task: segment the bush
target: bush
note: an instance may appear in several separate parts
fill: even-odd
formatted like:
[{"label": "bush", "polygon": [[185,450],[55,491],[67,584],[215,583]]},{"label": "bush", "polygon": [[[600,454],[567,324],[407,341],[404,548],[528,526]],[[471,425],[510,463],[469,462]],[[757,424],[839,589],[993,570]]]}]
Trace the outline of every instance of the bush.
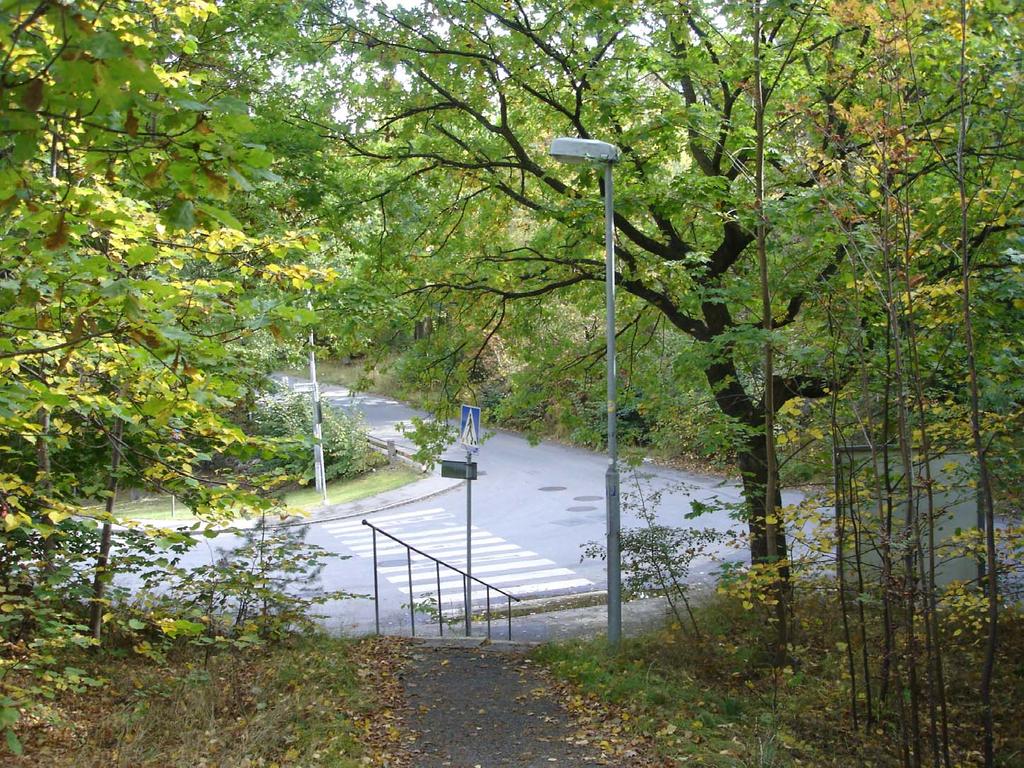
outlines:
[{"label": "bush", "polygon": [[219,548],[215,559],[208,564],[187,568],[180,566],[176,558],[158,558],[140,573],[141,588],[131,597],[125,596],[124,607],[139,617],[132,627],[149,632],[151,642],[144,650],[158,660],[174,645],[169,641],[181,641],[211,650],[252,645],[264,641],[281,641],[294,634],[309,634],[323,616],[315,613],[317,606],[353,596],[344,590],[324,591],[319,575],[330,559],[348,559],[306,541],[308,526],[269,526],[263,519],[256,527],[239,532],[240,542],[228,548]]},{"label": "bush", "polygon": [[[263,470],[277,469],[301,477],[304,484],[314,477],[312,441],[312,410],[310,394],[281,390],[259,401],[250,419],[257,434],[266,437],[279,439],[281,451],[264,461]],[[364,428],[359,419],[325,405],[322,409],[322,440],[327,481],[353,478],[383,463],[385,459],[369,448]]]},{"label": "bush", "polygon": [[[663,494],[674,489],[668,488],[646,493],[635,472],[636,492],[624,492],[621,497],[622,508],[628,514],[636,516],[642,524],[634,528],[623,528],[620,533],[620,546],[623,598],[627,600],[658,595],[664,596],[680,628],[685,624],[681,606],[689,619],[695,635],[701,637],[701,632],[693,611],[691,591],[696,582],[691,578],[691,568],[697,562],[714,560],[717,551],[732,537],[731,533],[724,533],[711,528],[681,527],[662,524],[658,520],[658,512]],[[604,560],[608,556],[604,543],[592,541],[584,545],[584,557]],[[694,510],[686,517],[695,518],[706,507],[694,499],[690,501]]]}]

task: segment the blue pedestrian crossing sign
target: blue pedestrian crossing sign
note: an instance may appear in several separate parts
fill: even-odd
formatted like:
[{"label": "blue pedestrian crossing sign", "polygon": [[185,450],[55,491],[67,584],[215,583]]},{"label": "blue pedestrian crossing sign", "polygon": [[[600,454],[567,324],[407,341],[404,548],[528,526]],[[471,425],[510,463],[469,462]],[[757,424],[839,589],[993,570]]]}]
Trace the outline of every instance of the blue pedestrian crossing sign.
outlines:
[{"label": "blue pedestrian crossing sign", "polygon": [[480,442],[480,407],[463,404],[461,409],[460,430],[460,442],[463,447],[470,451],[478,451]]}]

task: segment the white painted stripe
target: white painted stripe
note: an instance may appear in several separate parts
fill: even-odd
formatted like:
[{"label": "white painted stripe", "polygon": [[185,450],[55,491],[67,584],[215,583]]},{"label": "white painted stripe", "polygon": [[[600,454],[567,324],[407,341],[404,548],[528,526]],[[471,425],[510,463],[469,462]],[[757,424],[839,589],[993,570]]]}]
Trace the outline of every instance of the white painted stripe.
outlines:
[{"label": "white painted stripe", "polygon": [[[414,530],[410,528],[413,523],[388,530],[389,534],[398,539],[408,539],[412,537],[419,537],[442,536],[456,534],[461,534],[464,538],[466,534],[466,526],[451,522],[436,527]],[[344,539],[354,536],[364,538],[373,536],[373,531],[365,526],[357,530],[346,531],[348,530],[329,531],[331,535],[338,539]],[[392,541],[382,534],[377,541],[388,542]],[[473,525],[474,534],[484,529]],[[432,521],[436,524],[440,520]]]},{"label": "white painted stripe", "polygon": [[[493,555],[488,555],[478,556],[478,550],[474,547],[473,554],[473,564],[483,564],[498,561],[508,561],[518,559],[537,558],[542,557],[533,551],[525,550],[521,550]],[[451,565],[462,567],[466,560],[464,553],[459,556],[449,558],[445,561]]]},{"label": "white painted stripe", "polygon": [[[335,539],[348,546],[357,546],[372,547],[374,540],[372,533],[367,529],[364,533],[331,534]],[[392,546],[396,546],[397,542],[387,537],[378,535],[376,541],[378,547]],[[465,535],[463,530],[462,536],[464,539]],[[474,537],[478,534],[474,533]]]},{"label": "white painted stripe", "polygon": [[[427,542],[420,544],[412,544],[418,548],[429,550],[427,554],[436,557],[443,557],[442,553],[465,552],[465,544],[464,540],[449,540],[435,543]],[[377,550],[378,558],[395,554],[404,554],[408,548],[404,546],[395,544],[388,546],[378,545]],[[509,543],[504,539],[493,536],[474,538],[474,549],[476,544],[488,545]],[[348,544],[347,546],[358,554],[365,556],[372,556],[373,550],[372,544],[369,546]]]},{"label": "white painted stripe", "polygon": [[[368,517],[368,521],[379,527],[379,523],[396,521],[414,519],[427,515],[432,515],[445,512],[445,508],[429,508],[408,512],[383,514],[379,515],[375,514]],[[365,529],[360,519],[324,524],[328,530],[342,528]],[[449,515],[453,515],[449,511]]]},{"label": "white painted stripe", "polygon": [[[513,544],[504,544],[474,549],[474,562],[481,562],[476,555],[496,552],[503,553],[503,556],[515,557],[526,556],[536,556],[535,553],[519,550],[518,546]],[[434,569],[434,562],[428,558],[412,553],[412,566],[414,572],[418,569]],[[461,553],[440,558],[451,565],[459,566],[465,562],[464,547]],[[382,566],[378,568],[380,574],[407,570],[407,564],[395,566]]]},{"label": "white painted stripe", "polygon": [[[462,560],[465,560],[465,546],[452,549],[436,549],[428,550],[429,558],[418,556],[415,552],[411,553],[411,557],[414,569],[418,563],[424,567],[432,567],[434,559],[442,561],[442,571],[446,564],[456,565],[453,561],[455,557],[462,555]],[[386,551],[378,551],[378,563],[389,560],[388,567],[394,566],[400,563],[407,563],[407,550],[405,548]],[[499,548],[503,547],[509,550],[516,550],[516,545],[496,543],[492,546]],[[372,559],[372,553],[366,552],[355,552],[357,556],[366,559]],[[481,549],[490,550],[490,546]],[[477,553],[476,548],[473,553]]]},{"label": "white painted stripe", "polygon": [[[512,551],[519,550],[518,545],[512,544],[501,544],[479,547],[481,548],[474,547],[474,559],[477,554]],[[461,555],[464,561],[465,550],[465,546],[445,554],[440,554],[437,552],[430,553],[434,556],[449,562],[449,556],[453,560]],[[414,566],[418,562],[423,563],[431,561],[415,553],[412,553],[412,559]],[[367,554],[356,553],[361,557],[371,559],[372,551]],[[404,556],[405,551],[404,549],[399,553]],[[390,555],[387,559],[391,559]]]},{"label": "white painted stripe", "polygon": [[[465,561],[465,547],[464,546],[451,550],[443,550],[439,555],[437,551],[429,553],[447,563],[454,564],[459,560]],[[476,555],[480,554],[498,552],[521,551],[516,544],[504,544],[484,546],[478,548],[474,545],[474,561],[476,561]],[[431,563],[434,561],[414,553],[412,554],[413,566],[415,569],[417,563]]]},{"label": "white painted stripe", "polygon": [[[588,579],[582,578],[578,578],[552,582],[528,583],[501,587],[506,591],[516,596],[523,594],[529,594],[588,586],[592,586],[593,582]],[[474,600],[478,595],[485,596],[483,591],[478,592],[474,591]]]},{"label": "white painted stripe", "polygon": [[[502,587],[502,589],[516,597],[524,595],[590,586],[594,585],[590,580],[582,578],[534,583],[528,583],[512,586]],[[472,597],[474,601],[481,601],[486,599],[486,589],[473,589]],[[492,605],[497,601],[504,602],[505,597],[491,590]],[[428,596],[432,593],[426,589],[422,591],[417,590],[416,596]],[[448,602],[447,592],[442,583],[442,602]],[[409,594],[408,586],[397,590],[403,594]],[[462,593],[461,587],[457,590],[460,601]]]},{"label": "white painted stripe", "polygon": [[[398,522],[394,525],[385,524],[387,533],[401,537],[415,533],[440,532],[458,530],[465,530],[465,525],[453,520],[453,516],[447,513],[437,513],[432,515],[403,523]],[[372,535],[372,530],[367,526],[360,525],[355,527],[336,528],[324,527],[327,532],[337,537],[343,537],[357,535]],[[423,530],[408,530],[416,526],[424,525],[442,526]],[[475,526],[473,530],[480,530]],[[380,536],[386,538],[382,532]]]},{"label": "white painted stripe", "polygon": [[[429,531],[409,533],[403,533],[397,537],[410,544],[414,544],[455,539],[460,539],[465,540],[466,536],[465,529],[451,528],[446,530],[442,529],[433,529]],[[474,531],[474,538],[478,535],[491,535],[486,532]],[[385,539],[386,543],[395,543],[389,539]]]},{"label": "white painted stripe", "polygon": [[[439,546],[447,546],[458,541],[465,541],[465,531],[454,531],[442,534],[436,534],[413,537],[402,536],[402,540],[406,543],[419,548],[423,548],[434,545]],[[368,542],[364,536],[357,541],[352,537],[340,540],[346,545],[357,549],[362,548],[372,552],[372,536]],[[378,551],[403,546],[392,540],[385,538],[377,538]],[[474,536],[474,541],[480,536],[491,534],[479,534]]]},{"label": "white painted stripe", "polygon": [[[482,556],[478,557],[475,550],[473,559],[474,565],[502,561],[511,561],[519,559],[534,558],[539,557],[536,552],[522,550]],[[419,571],[429,571],[433,572],[435,567],[433,561],[414,554],[412,570],[415,575]],[[400,566],[387,566],[379,567],[378,570],[381,574],[406,570],[406,565]],[[444,561],[449,564],[462,567],[467,559],[463,556],[449,558]]]},{"label": "white painted stripe", "polygon": [[445,512],[443,507],[432,507],[428,509],[419,509],[412,512],[393,512],[389,514],[371,514],[365,518],[352,518],[325,523],[324,527],[330,530],[368,530],[371,529],[361,522],[365,519],[379,527],[384,524],[400,525],[427,519],[434,519],[440,517],[456,517],[450,512]]},{"label": "white painted stripe", "polygon": [[[483,580],[495,587],[511,583],[521,582],[525,579],[530,580],[542,579],[559,576],[577,575],[568,568],[553,568],[545,570],[532,571],[525,573],[491,576]],[[462,576],[448,577],[442,576],[441,585],[460,585],[462,581]],[[408,579],[402,577],[400,573],[386,577],[388,581],[394,584],[408,584]]]},{"label": "white painted stripe", "polygon": [[[426,515],[445,513],[445,508],[441,507],[419,509],[403,512],[396,512],[380,514],[373,514],[366,518],[370,520],[375,524],[385,522],[394,522],[413,519]],[[351,519],[333,522],[326,525],[330,526],[337,526],[358,528],[362,527],[361,519]],[[453,514],[449,512],[446,514]]]},{"label": "white painted stripe", "polygon": [[[437,513],[404,524],[400,523],[393,525],[385,523],[382,528],[393,535],[401,536],[403,531],[414,525],[427,524],[439,525],[454,519],[449,513]],[[367,526],[360,525],[356,527],[334,528],[325,527],[326,532],[337,537],[366,536],[372,536],[372,530]],[[379,534],[379,538],[386,538],[383,534]],[[464,529],[464,525],[460,526]]]},{"label": "white painted stripe", "polygon": [[[527,568],[534,568],[546,566],[554,566],[555,563],[547,559],[540,559],[520,562],[499,564],[479,567],[474,564],[473,575],[490,582],[490,578],[478,575],[489,573],[500,573]],[[414,583],[433,579],[436,585],[437,576],[436,571],[421,572],[417,575],[415,568],[411,579]],[[451,579],[456,579],[456,574],[449,570],[442,568],[441,575],[442,584],[444,583],[446,575]],[[393,576],[385,575],[389,580],[403,578],[400,573]],[[408,583],[408,574],[404,578]]]}]

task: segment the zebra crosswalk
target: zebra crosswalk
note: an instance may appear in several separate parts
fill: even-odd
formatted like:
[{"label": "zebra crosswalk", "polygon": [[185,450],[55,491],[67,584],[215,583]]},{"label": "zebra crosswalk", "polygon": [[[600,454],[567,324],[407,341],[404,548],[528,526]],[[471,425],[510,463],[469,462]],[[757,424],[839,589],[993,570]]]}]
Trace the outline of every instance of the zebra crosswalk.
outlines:
[{"label": "zebra crosswalk", "polygon": [[[376,549],[379,575],[405,595],[412,595],[414,600],[435,599],[440,594],[442,610],[461,606],[463,598],[463,577],[451,568],[466,569],[466,530],[463,518],[441,506],[413,511],[374,515],[371,521],[374,525],[424,553],[440,560],[440,564],[382,535],[377,534]],[[593,586],[593,582],[535,552],[523,548],[479,526],[472,526],[472,564],[473,576],[518,598],[582,591]],[[358,520],[344,520],[325,524],[324,529],[358,557],[372,558],[374,553],[373,532]],[[475,583],[472,593],[474,602],[487,600],[488,589]],[[505,597],[491,589],[490,600],[503,602]]]},{"label": "zebra crosswalk", "polygon": [[342,406],[354,405],[365,406],[394,405],[401,405],[398,401],[386,397],[362,394],[354,394],[346,390],[327,390],[321,393],[321,398]]}]

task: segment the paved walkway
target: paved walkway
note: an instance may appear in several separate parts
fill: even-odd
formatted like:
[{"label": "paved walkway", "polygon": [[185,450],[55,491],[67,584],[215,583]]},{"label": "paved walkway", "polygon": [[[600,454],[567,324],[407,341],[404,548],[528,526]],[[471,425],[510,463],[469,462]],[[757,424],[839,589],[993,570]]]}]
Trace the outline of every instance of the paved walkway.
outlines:
[{"label": "paved walkway", "polygon": [[602,756],[600,748],[576,736],[569,717],[555,699],[546,681],[519,654],[479,649],[417,647],[413,651],[403,679],[407,706],[405,726],[415,734],[412,765],[416,768],[589,768],[611,764]]}]

